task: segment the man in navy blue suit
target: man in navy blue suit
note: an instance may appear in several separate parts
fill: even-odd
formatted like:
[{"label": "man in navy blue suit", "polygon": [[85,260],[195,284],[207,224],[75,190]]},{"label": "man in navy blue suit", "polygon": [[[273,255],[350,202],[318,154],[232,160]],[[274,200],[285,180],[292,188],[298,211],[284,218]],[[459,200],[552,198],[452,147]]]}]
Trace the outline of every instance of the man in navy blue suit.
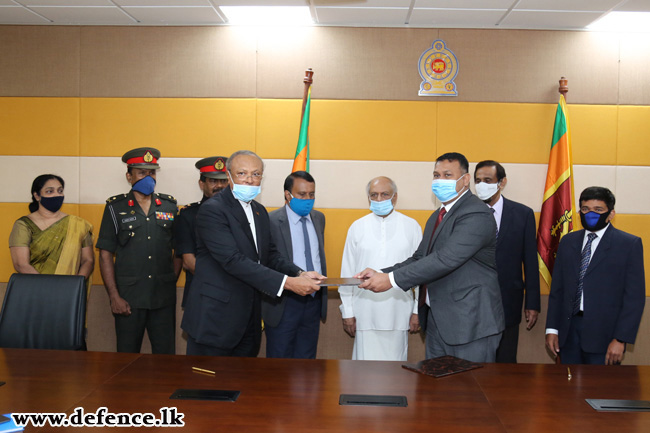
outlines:
[{"label": "man in navy blue suit", "polygon": [[642,242],[640,238],[616,229],[610,222],[614,216],[615,197],[609,189],[601,187],[589,187],[582,192],[579,201],[581,222],[585,229],[567,234],[560,242],[553,272],[546,327],[546,346],[554,355],[558,355],[563,364],[620,364],[623,358],[626,343],[634,344],[645,303],[645,285]]},{"label": "man in navy blue suit", "polygon": [[[307,171],[296,171],[287,176],[284,183],[285,206],[271,212],[269,216],[271,231],[271,238],[281,255],[303,269],[316,271],[325,276],[326,268],[324,241],[325,217],[323,213],[313,208],[315,197],[315,180]],[[285,358],[314,359],[316,355],[321,320],[325,320],[327,312],[327,288],[323,288],[311,296],[302,296],[289,292],[280,297],[262,297],[262,316],[264,320],[266,336],[266,358]]]},{"label": "man in navy blue suit", "polygon": [[540,309],[540,293],[539,272],[536,242],[536,230],[534,213],[531,208],[503,197],[501,193],[507,183],[506,171],[502,165],[492,159],[477,163],[474,175],[477,196],[486,203],[494,215],[497,227],[496,263],[505,317],[505,329],[496,354],[496,362],[509,363],[516,363],[519,334],[519,327],[522,317],[522,303],[528,331],[535,325]]}]

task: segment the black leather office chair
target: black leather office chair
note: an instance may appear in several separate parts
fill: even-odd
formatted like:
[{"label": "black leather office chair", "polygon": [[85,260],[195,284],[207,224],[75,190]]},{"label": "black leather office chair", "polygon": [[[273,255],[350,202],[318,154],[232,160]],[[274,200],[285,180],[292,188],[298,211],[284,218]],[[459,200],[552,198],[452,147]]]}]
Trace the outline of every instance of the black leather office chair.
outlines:
[{"label": "black leather office chair", "polygon": [[86,287],[83,276],[45,275],[36,274],[13,274],[9,280],[0,316],[0,347],[72,350],[85,350]]}]

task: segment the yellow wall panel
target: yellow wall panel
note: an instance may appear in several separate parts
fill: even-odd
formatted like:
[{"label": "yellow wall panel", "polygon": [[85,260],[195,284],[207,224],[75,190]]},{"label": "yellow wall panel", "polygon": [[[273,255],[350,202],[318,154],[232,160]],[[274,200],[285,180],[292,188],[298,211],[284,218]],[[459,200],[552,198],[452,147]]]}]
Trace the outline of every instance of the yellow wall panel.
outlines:
[{"label": "yellow wall panel", "polygon": [[617,154],[618,153],[617,165],[623,165],[650,166],[650,107],[644,106],[619,106]]},{"label": "yellow wall panel", "polygon": [[79,155],[79,100],[75,98],[23,98],[5,97],[0,99],[0,123],[1,127],[0,140],[0,154],[5,155],[71,156]]},{"label": "yellow wall panel", "polygon": [[568,111],[571,133],[573,160],[573,164],[594,165],[616,165],[617,154],[617,119],[618,111],[616,106],[573,105],[569,104]]},{"label": "yellow wall panel", "polygon": [[158,148],[164,157],[201,157],[213,153],[227,155],[239,149],[255,149],[255,119],[256,101],[252,99],[192,99],[144,98],[82,98],[81,103],[81,155],[86,156],[120,156],[130,148],[149,146]]},{"label": "yellow wall panel", "polygon": [[492,158],[501,162],[534,163],[548,163],[556,105],[543,104],[517,104],[440,102],[438,120],[438,154],[455,151],[462,153],[471,161],[479,161]]},{"label": "yellow wall panel", "polygon": [[[85,219],[93,225],[93,242],[96,244],[104,208],[104,205],[98,204],[85,204],[79,206],[79,211],[78,216]],[[98,250],[94,247],[95,259],[95,266],[92,278],[92,283],[96,285],[103,285],[103,281],[101,277],[99,266],[99,259]]]},{"label": "yellow wall panel", "polygon": [[[323,100],[313,100],[311,105],[310,128],[310,150],[312,159],[431,161],[436,154],[436,102]],[[297,100],[258,100],[258,127],[257,142],[260,155],[265,158],[294,158],[299,131],[301,102]]]}]

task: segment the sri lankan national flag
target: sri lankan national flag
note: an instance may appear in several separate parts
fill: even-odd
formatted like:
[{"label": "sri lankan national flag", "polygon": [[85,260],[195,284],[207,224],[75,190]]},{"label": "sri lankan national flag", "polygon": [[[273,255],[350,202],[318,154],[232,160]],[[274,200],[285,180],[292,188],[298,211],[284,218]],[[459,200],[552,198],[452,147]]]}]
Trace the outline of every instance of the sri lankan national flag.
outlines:
[{"label": "sri lankan national flag", "polygon": [[543,200],[538,231],[537,244],[540,273],[550,287],[553,268],[558,245],[562,237],[573,230],[573,182],[570,131],[565,98],[561,96],[557,109],[548,166]]},{"label": "sri lankan national flag", "polygon": [[302,118],[298,142],[292,170],[292,172],[299,171],[305,171],[309,172],[310,161],[309,148],[309,139],[308,135],[309,129],[310,109],[311,97],[311,86],[308,91],[307,101],[305,107],[304,113]]}]

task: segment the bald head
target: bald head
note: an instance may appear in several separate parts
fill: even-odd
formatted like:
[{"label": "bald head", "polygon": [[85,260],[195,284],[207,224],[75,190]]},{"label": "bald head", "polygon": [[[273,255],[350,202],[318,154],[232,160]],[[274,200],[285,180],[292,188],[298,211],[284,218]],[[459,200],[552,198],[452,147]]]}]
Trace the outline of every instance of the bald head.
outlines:
[{"label": "bald head", "polygon": [[[366,191],[368,196],[370,196],[372,187],[379,188],[385,191],[390,191],[390,196],[397,193],[397,187],[394,181],[387,177],[383,176],[379,176],[370,180],[366,187]],[[377,201],[381,201],[384,199],[378,200],[374,197],[373,200]]]}]

